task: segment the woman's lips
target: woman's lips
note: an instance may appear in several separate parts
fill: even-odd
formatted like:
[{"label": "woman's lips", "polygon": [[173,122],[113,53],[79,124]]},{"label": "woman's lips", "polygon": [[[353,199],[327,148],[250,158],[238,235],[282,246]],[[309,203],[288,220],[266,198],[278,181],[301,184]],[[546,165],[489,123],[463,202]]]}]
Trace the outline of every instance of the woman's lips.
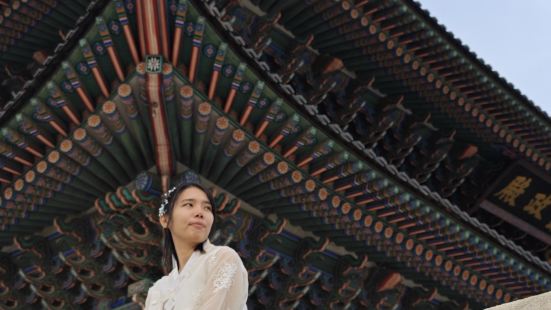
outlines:
[{"label": "woman's lips", "polygon": [[195,223],[191,223],[188,225],[192,226],[196,228],[200,228],[202,229],[206,227],[206,225],[202,223],[198,222],[193,222]]}]

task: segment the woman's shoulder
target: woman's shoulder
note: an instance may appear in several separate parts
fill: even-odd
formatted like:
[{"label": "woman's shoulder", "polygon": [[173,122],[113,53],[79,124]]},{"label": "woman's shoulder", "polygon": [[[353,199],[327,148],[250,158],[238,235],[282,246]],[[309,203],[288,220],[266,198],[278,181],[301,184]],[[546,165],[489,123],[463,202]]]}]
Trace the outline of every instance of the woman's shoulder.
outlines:
[{"label": "woman's shoulder", "polygon": [[211,252],[214,258],[215,256],[216,260],[219,260],[237,262],[242,263],[241,259],[238,253],[232,248],[227,246],[223,246],[213,245],[212,251]]},{"label": "woman's shoulder", "polygon": [[239,254],[232,248],[228,246],[222,245],[212,245],[213,253],[220,255],[239,256]]}]

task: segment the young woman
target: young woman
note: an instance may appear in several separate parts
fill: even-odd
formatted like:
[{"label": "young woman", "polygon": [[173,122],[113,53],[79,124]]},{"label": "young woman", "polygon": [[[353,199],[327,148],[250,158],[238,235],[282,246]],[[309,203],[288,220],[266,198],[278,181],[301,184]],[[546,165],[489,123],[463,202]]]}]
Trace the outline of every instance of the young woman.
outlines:
[{"label": "young woman", "polygon": [[172,269],[170,273],[159,280],[149,289],[145,309],[180,310],[194,310],[198,309],[213,310],[221,309],[238,310],[246,309],[246,302],[248,294],[248,277],[247,272],[238,254],[231,248],[224,246],[217,246],[210,243],[208,239],[215,217],[214,201],[210,192],[197,182],[188,182],[170,190],[163,198],[159,212],[160,222],[163,228],[163,265],[165,273]]}]

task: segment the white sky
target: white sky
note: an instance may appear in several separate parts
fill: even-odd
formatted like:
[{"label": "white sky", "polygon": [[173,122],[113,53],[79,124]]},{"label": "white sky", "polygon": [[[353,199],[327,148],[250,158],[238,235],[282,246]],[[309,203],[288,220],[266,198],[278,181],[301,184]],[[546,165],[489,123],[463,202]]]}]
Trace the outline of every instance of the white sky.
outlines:
[{"label": "white sky", "polygon": [[551,1],[547,0],[418,0],[422,8],[426,10],[459,39],[481,58],[510,83],[551,116]]}]

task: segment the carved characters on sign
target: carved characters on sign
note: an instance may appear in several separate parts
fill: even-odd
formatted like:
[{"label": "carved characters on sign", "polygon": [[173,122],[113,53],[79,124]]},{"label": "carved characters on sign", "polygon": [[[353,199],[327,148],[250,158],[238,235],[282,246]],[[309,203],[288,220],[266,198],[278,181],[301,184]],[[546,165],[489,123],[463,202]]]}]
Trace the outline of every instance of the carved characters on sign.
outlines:
[{"label": "carved characters on sign", "polygon": [[516,203],[515,202],[517,198],[525,192],[526,188],[530,186],[532,179],[524,176],[518,176],[500,191],[493,195],[499,198],[503,202],[507,203],[510,207],[515,207]]}]

